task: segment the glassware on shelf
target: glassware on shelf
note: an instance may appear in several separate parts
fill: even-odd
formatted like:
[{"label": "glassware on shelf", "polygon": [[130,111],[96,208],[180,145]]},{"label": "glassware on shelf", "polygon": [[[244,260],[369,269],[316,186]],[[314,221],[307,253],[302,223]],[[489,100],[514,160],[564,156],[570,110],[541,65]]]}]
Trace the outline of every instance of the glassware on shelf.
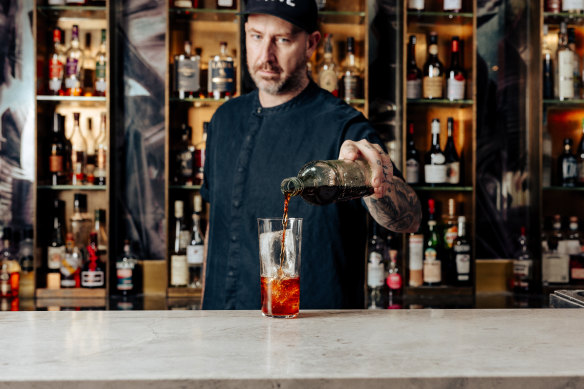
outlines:
[{"label": "glassware on shelf", "polygon": [[437,222],[435,218],[435,199],[429,199],[428,202],[429,212],[429,216],[427,224],[427,229],[424,238],[424,251],[423,274],[423,281],[425,286],[437,286],[442,284],[442,261],[443,261],[440,241],[437,229]]},{"label": "glassware on shelf", "polygon": [[75,242],[73,233],[67,233],[66,237],[65,252],[64,257],[61,263],[60,272],[60,284],[61,288],[77,288],[81,286],[80,271],[83,260],[83,256]]},{"label": "glassware on shelf", "polygon": [[106,39],[106,30],[102,28],[101,33],[101,41],[99,50],[95,57],[95,67],[94,90],[94,94],[97,96],[105,96],[107,88],[107,64],[108,60],[107,56]]},{"label": "glassware on shelf", "polygon": [[573,59],[574,57],[574,53],[570,48],[568,44],[568,36],[567,25],[565,21],[560,22],[560,30],[558,36],[557,58],[556,62],[558,70],[557,71],[557,97],[561,100],[574,99],[574,82],[573,77],[574,71],[573,67],[574,63]]},{"label": "glassware on shelf", "polygon": [[198,288],[202,288],[202,269],[203,261],[204,237],[201,225],[202,199],[200,194],[196,194],[193,201],[192,228],[190,241],[187,247],[187,261],[189,269],[189,287]]},{"label": "glassware on shelf", "polygon": [[82,82],[83,96],[90,97],[94,95],[94,84],[95,68],[96,62],[92,52],[91,33],[87,32],[85,34],[85,39],[83,51],[83,65]]},{"label": "glassware on shelf", "polygon": [[355,46],[354,37],[347,37],[347,55],[345,63],[345,67],[342,74],[342,96],[348,104],[351,100],[357,99],[362,97],[361,88],[361,72],[356,64],[355,57]]},{"label": "glassware on shelf", "polygon": [[72,178],[72,185],[83,185],[85,178],[85,170],[87,151],[87,144],[80,128],[80,112],[74,112],[74,122],[73,131],[70,138],[71,146],[71,166],[73,171]]},{"label": "glassware on shelf", "polygon": [[420,184],[420,171],[421,167],[420,160],[420,155],[418,151],[415,146],[414,135],[414,124],[410,122],[408,125],[407,143],[406,160],[406,182],[409,184]]},{"label": "glassware on shelf", "polygon": [[88,242],[90,233],[92,230],[92,226],[91,219],[87,212],[87,195],[80,193],[74,193],[74,212],[70,219],[71,231],[74,235],[74,239],[78,247],[83,248]]},{"label": "glassware on shelf", "polygon": [[81,287],[93,289],[98,288],[105,288],[105,275],[98,251],[97,244],[97,232],[91,231],[89,238],[89,242],[86,248],[87,255],[87,259],[84,264],[81,271]]},{"label": "glassware on shelf", "polygon": [[[188,278],[189,278],[187,257],[186,253],[188,242],[190,239],[190,235],[184,223],[184,201],[177,200],[174,204],[175,230],[174,233],[174,246],[171,254],[170,263],[170,287],[186,287],[188,284]],[[185,230],[187,238],[185,241]]]},{"label": "glassware on shelf", "polygon": [[444,151],[446,166],[446,183],[453,185],[459,185],[461,180],[460,181],[461,171],[461,163],[460,158],[456,149],[454,140],[453,135],[453,131],[454,121],[452,117],[447,118],[447,140]]},{"label": "glassware on shelf", "polygon": [[52,137],[50,149],[49,162],[50,179],[51,185],[59,185],[64,184],[67,178],[65,167],[66,167],[66,157],[67,159],[66,151],[64,125],[64,117],[61,115],[55,112],[53,116]]},{"label": "glassware on shelf", "polygon": [[408,46],[407,61],[407,82],[406,80],[407,99],[418,99],[422,97],[422,71],[418,67],[416,63],[415,50],[417,39],[415,35],[410,35],[409,40]]},{"label": "glassware on shelf", "polygon": [[107,179],[107,163],[108,145],[107,140],[106,113],[102,112],[100,116],[100,130],[97,137],[96,142],[96,147],[97,161],[96,168],[94,172],[94,184],[99,185],[106,185]]}]

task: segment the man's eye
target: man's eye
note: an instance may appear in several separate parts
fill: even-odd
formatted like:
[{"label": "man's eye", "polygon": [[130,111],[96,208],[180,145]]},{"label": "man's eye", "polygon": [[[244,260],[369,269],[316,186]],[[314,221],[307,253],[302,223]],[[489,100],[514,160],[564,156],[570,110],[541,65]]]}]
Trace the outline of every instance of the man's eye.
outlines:
[{"label": "man's eye", "polygon": [[251,37],[252,39],[257,40],[261,39],[261,36],[258,34],[253,34],[252,32]]},{"label": "man's eye", "polygon": [[285,38],[278,38],[278,42],[281,43],[289,43],[290,41],[289,39]]}]

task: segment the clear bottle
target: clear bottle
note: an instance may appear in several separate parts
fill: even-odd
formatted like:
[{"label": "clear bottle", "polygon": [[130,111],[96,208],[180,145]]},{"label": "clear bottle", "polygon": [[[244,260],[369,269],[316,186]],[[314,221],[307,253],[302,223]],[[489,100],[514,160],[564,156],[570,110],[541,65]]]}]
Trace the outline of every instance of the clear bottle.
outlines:
[{"label": "clear bottle", "polygon": [[449,117],[447,121],[447,132],[448,136],[444,151],[446,167],[446,183],[453,185],[459,185],[460,183],[461,164],[459,156],[456,150],[455,143],[453,137],[453,118]]},{"label": "clear bottle", "polygon": [[386,267],[383,255],[385,249],[383,240],[379,233],[379,225],[373,220],[373,230],[371,239],[369,243],[367,270],[367,298],[366,305],[368,309],[382,309],[386,308],[385,296],[387,292],[386,279]]},{"label": "clear bottle", "polygon": [[577,168],[578,173],[577,178],[577,186],[584,186],[584,120],[582,120],[582,125],[581,130],[582,136],[576,150]]},{"label": "clear bottle", "polygon": [[301,168],[297,176],[284,179],[281,184],[281,189],[282,193],[292,196],[300,195],[305,201],[317,205],[324,205],[332,203],[336,201],[342,201],[354,199],[373,194],[373,189],[371,185],[371,172],[367,163],[362,161],[329,160],[327,161],[313,161],[308,163]]},{"label": "clear bottle", "polygon": [[354,37],[347,37],[347,55],[345,63],[345,67],[343,71],[342,80],[343,93],[342,96],[344,100],[348,103],[352,100],[357,99],[362,97],[361,88],[361,72],[356,64],[355,57],[355,48]]},{"label": "clear bottle", "polygon": [[174,151],[175,157],[175,183],[179,185],[192,185],[194,176],[194,155],[195,149],[191,142],[192,136],[192,128],[185,123],[181,124],[181,140],[178,142]]},{"label": "clear bottle", "polygon": [[95,67],[96,61],[94,57],[93,58],[91,39],[91,33],[86,33],[85,36],[84,54],[82,86],[83,88],[83,96],[94,96],[94,85]]},{"label": "clear bottle", "polygon": [[64,226],[61,217],[61,213],[64,206],[63,202],[59,200],[55,200],[54,203],[53,225],[52,236],[47,249],[47,275],[46,284],[48,289],[58,289],[61,284],[61,270],[62,262],[65,257],[65,242],[63,238]]},{"label": "clear bottle", "polygon": [[533,257],[527,245],[527,240],[525,227],[521,227],[521,234],[519,238],[519,249],[513,264],[513,289],[515,293],[525,293],[530,292],[533,286]]},{"label": "clear bottle", "polygon": [[572,143],[572,139],[568,138],[565,138],[563,144],[564,142],[564,151],[558,158],[558,175],[561,186],[566,187],[574,187],[578,176],[578,165],[576,157],[572,154],[571,149]]},{"label": "clear bottle", "polygon": [[61,288],[77,288],[81,286],[80,272],[81,265],[83,261],[83,257],[78,247],[76,246],[73,233],[66,233],[65,254],[60,267],[60,284]]},{"label": "clear bottle", "polygon": [[53,118],[52,136],[49,160],[49,169],[51,176],[51,185],[60,185],[65,183],[66,177],[65,165],[66,153],[64,126],[64,117],[61,115],[55,112]]},{"label": "clear bottle", "polygon": [[423,75],[423,81],[422,90],[423,98],[430,99],[439,99],[443,98],[444,68],[438,57],[438,37],[436,32],[431,32],[428,38],[428,55],[426,63],[424,64]]},{"label": "clear bottle", "polygon": [[70,138],[71,146],[71,166],[73,170],[72,179],[72,185],[83,185],[85,178],[85,170],[87,150],[87,144],[80,128],[80,113],[76,112],[74,114],[74,125],[72,134]]},{"label": "clear bottle", "polygon": [[20,242],[18,258],[23,274],[29,273],[34,270],[34,250],[33,233],[33,229],[29,227],[24,229],[23,234],[24,239]]},{"label": "clear bottle", "polygon": [[421,166],[420,161],[420,155],[418,151],[415,146],[414,135],[414,124],[410,122],[408,125],[407,143],[406,160],[406,182],[409,184],[420,184],[420,170]]},{"label": "clear bottle", "polygon": [[195,169],[194,171],[195,175],[195,179],[194,183],[197,185],[202,185],[204,178],[204,170],[206,151],[206,146],[207,134],[209,122],[203,122],[203,131],[201,141],[196,144],[195,147],[194,160],[195,158]]},{"label": "clear bottle", "polygon": [[447,83],[446,81],[447,98],[452,101],[455,100],[463,100],[465,96],[466,80],[466,75],[462,63],[462,59],[460,55],[460,40],[458,36],[453,36],[451,43],[451,58],[450,67],[446,72]]},{"label": "clear bottle", "polygon": [[190,241],[187,247],[187,261],[189,268],[189,287],[198,288],[202,288],[202,273],[204,245],[204,237],[201,226],[202,200],[201,196],[198,194],[194,196],[194,204],[192,218],[192,229]]},{"label": "clear bottle", "polygon": [[558,35],[557,62],[557,87],[558,99],[563,100],[574,98],[574,86],[573,73],[574,75],[573,62],[574,54],[568,45],[568,35],[566,22],[561,22],[560,27],[560,31]]},{"label": "clear bottle", "polygon": [[65,72],[66,56],[66,52],[61,43],[61,39],[62,31],[58,28],[53,29],[53,40],[54,46],[49,58],[49,79],[48,90],[50,95],[64,95],[63,86],[63,80]]},{"label": "clear bottle", "polygon": [[184,215],[184,203],[178,199],[174,204],[175,227],[174,236],[174,246],[171,254],[170,285],[172,287],[186,287],[188,284],[188,267],[186,251],[187,244],[185,244],[184,240],[181,236],[186,229],[183,219]]},{"label": "clear bottle", "polygon": [[129,240],[125,240],[124,245],[123,252],[116,262],[116,274],[117,278],[116,289],[118,293],[124,296],[132,294],[135,294],[136,290],[135,272],[137,261],[137,257],[132,253]]},{"label": "clear bottle", "polygon": [[65,76],[65,94],[68,96],[82,96],[83,94],[82,83],[81,85],[82,80],[84,57],[83,51],[80,49],[79,36],[79,30],[78,25],[73,25],[72,30],[72,36],[71,45],[67,53]]},{"label": "clear bottle", "polygon": [[569,255],[578,255],[582,252],[580,235],[579,230],[578,216],[569,216],[568,230],[566,232],[566,236],[564,246],[565,253]]},{"label": "clear bottle", "polygon": [[423,11],[425,8],[425,1],[423,0],[408,0],[408,10],[415,11]]},{"label": "clear bottle", "polygon": [[89,242],[86,248],[87,254],[87,259],[81,270],[81,287],[93,289],[98,288],[105,288],[105,273],[102,266],[97,247],[97,232],[92,231],[89,238]]},{"label": "clear bottle", "polygon": [[107,55],[106,38],[106,30],[102,28],[101,33],[101,38],[100,47],[98,52],[95,57],[95,69],[94,94],[97,96],[105,96],[107,92],[107,65],[108,59]]},{"label": "clear bottle", "polygon": [[411,233],[408,238],[408,271],[409,275],[408,284],[411,287],[420,287],[423,283],[423,270],[424,248],[424,235],[418,232],[416,233]]},{"label": "clear bottle", "polygon": [[87,120],[86,132],[84,138],[86,142],[86,160],[84,172],[85,173],[84,177],[85,183],[90,184],[94,184],[95,177],[94,174],[96,166],[97,161],[96,152],[96,137],[93,130],[93,121],[90,116]]},{"label": "clear bottle", "polygon": [[11,247],[12,233],[12,229],[9,227],[4,227],[2,231],[2,238],[3,246],[0,252],[0,297],[13,297],[14,295],[12,275],[12,271],[14,258],[14,254]]},{"label": "clear bottle", "polygon": [[209,96],[215,99],[227,98],[232,97],[235,93],[235,69],[234,60],[232,56],[228,54],[227,47],[227,42],[220,42],[220,53],[212,56],[209,62],[208,73],[208,90]]},{"label": "clear bottle", "polygon": [[74,235],[74,239],[79,248],[83,248],[89,239],[90,233],[92,230],[92,222],[90,217],[87,213],[87,198],[86,194],[74,193],[74,212],[70,219],[71,227],[71,231]]},{"label": "clear bottle", "polygon": [[189,97],[193,97],[197,96],[196,92],[200,91],[200,56],[196,55],[192,55],[192,46],[190,41],[184,41],[184,52],[174,56],[174,66],[175,72],[174,76],[175,80],[174,89],[175,95],[182,99]]},{"label": "clear bottle", "polygon": [[97,156],[97,161],[96,168],[94,172],[94,184],[99,185],[106,185],[107,181],[107,161],[108,147],[107,138],[106,113],[102,111],[100,118],[100,130],[96,140]]},{"label": "clear bottle", "polygon": [[548,34],[549,28],[547,24],[543,24],[543,29],[542,52],[542,60],[543,64],[542,68],[543,72],[543,99],[554,99],[554,69],[552,53],[548,40]]},{"label": "clear bottle", "polygon": [[471,285],[471,277],[470,273],[471,267],[471,246],[470,241],[467,237],[466,226],[466,220],[465,216],[458,216],[458,226],[457,237],[454,242],[453,249],[455,256],[455,276],[456,274],[455,284],[459,286],[466,286]]},{"label": "clear bottle", "polygon": [[439,286],[442,282],[442,263],[440,241],[437,229],[437,222],[435,218],[435,199],[429,199],[428,202],[429,212],[429,216],[427,224],[427,229],[424,237],[425,243],[423,269],[423,279],[424,285],[431,286]]},{"label": "clear bottle", "polygon": [[573,64],[572,68],[573,72],[573,87],[574,91],[573,94],[575,98],[579,98],[581,95],[581,79],[580,62],[580,58],[576,50],[576,45],[575,28],[568,28],[568,46],[570,50],[573,54]]},{"label": "clear bottle", "polygon": [[443,10],[447,12],[455,12],[457,13],[461,11],[462,7],[462,0],[443,0]]},{"label": "clear bottle", "polygon": [[428,184],[442,184],[446,183],[447,175],[446,158],[440,147],[440,123],[439,119],[433,119],[431,127],[432,139],[432,144],[429,151],[425,154],[425,163],[424,168],[425,182]]},{"label": "clear bottle", "polygon": [[407,83],[406,87],[407,91],[407,99],[420,99],[422,96],[422,71],[418,67],[416,63],[415,48],[417,40],[416,35],[410,35],[409,39],[407,57]]},{"label": "clear bottle", "polygon": [[338,96],[338,77],[337,72],[338,66],[335,62],[333,56],[332,34],[325,34],[324,51],[323,59],[319,66],[318,75],[318,83],[320,87],[330,92],[335,96]]},{"label": "clear bottle", "polygon": [[106,256],[108,248],[108,235],[106,229],[106,211],[103,209],[96,209],[94,216],[94,226],[93,231],[97,233],[98,250],[99,256]]}]

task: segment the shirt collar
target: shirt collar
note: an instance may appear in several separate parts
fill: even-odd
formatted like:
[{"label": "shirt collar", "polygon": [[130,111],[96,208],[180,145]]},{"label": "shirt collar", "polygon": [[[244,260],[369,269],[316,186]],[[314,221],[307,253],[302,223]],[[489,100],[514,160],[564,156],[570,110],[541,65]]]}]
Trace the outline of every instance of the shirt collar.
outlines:
[{"label": "shirt collar", "polygon": [[268,114],[280,112],[288,110],[293,108],[302,102],[310,98],[315,94],[319,87],[317,85],[314,81],[310,80],[309,83],[302,92],[290,100],[282,104],[272,107],[262,107],[259,98],[259,91],[256,89],[254,92],[254,101],[253,108],[254,112],[261,112],[264,114]]}]

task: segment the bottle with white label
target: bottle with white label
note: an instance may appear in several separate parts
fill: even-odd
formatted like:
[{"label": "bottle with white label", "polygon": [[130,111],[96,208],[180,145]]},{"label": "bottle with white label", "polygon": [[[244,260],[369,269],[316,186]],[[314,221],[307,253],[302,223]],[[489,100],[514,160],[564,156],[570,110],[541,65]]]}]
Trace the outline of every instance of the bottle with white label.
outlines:
[{"label": "bottle with white label", "polygon": [[415,11],[423,11],[425,7],[425,1],[423,0],[408,0],[408,10]]},{"label": "bottle with white label", "polygon": [[446,160],[445,156],[440,147],[440,123],[439,119],[433,119],[431,132],[432,134],[432,144],[429,151],[426,153],[425,158],[424,172],[425,176],[425,182],[430,185],[446,183],[447,173]]},{"label": "bottle with white label", "polygon": [[194,196],[194,210],[192,216],[193,223],[190,242],[187,247],[187,261],[189,269],[189,287],[198,288],[202,288],[202,271],[204,247],[204,239],[201,226],[202,200],[201,196],[198,194]]},{"label": "bottle with white label", "polygon": [[453,249],[455,255],[456,277],[455,281],[456,285],[461,286],[470,285],[471,252],[470,242],[467,238],[466,231],[466,220],[465,216],[458,216],[458,235],[454,242]]},{"label": "bottle with white label", "polygon": [[385,265],[383,257],[384,247],[384,243],[379,234],[379,228],[377,223],[373,222],[373,234],[369,244],[369,250],[367,268],[367,289],[368,293],[367,304],[368,309],[385,308],[384,303],[385,289]]},{"label": "bottle with white label", "polygon": [[453,118],[449,117],[447,121],[447,131],[448,136],[444,151],[445,158],[446,162],[446,182],[452,185],[456,185],[460,184],[460,159],[457,153],[453,137]]},{"label": "bottle with white label", "polygon": [[52,238],[47,249],[47,277],[46,284],[48,289],[56,289],[60,288],[61,280],[60,267],[61,269],[61,263],[65,256],[65,243],[63,239],[63,224],[60,217],[64,204],[61,200],[54,200],[54,213]]},{"label": "bottle with white label", "polygon": [[116,260],[116,274],[117,282],[116,286],[117,292],[124,296],[135,293],[136,289],[135,274],[135,270],[137,259],[132,252],[129,240],[125,240],[124,243],[123,254]]},{"label": "bottle with white label", "polygon": [[521,227],[521,234],[519,240],[519,249],[516,258],[513,262],[513,278],[512,282],[514,293],[525,293],[531,291],[533,280],[533,257],[531,254],[527,245],[526,231],[525,227]]},{"label": "bottle with white label", "polygon": [[574,66],[574,57],[575,53],[571,50],[568,44],[567,26],[565,21],[560,23],[560,31],[558,35],[557,64],[557,87],[558,99],[563,100],[574,98],[574,86],[573,82]]},{"label": "bottle with white label", "polygon": [[583,12],[584,10],[584,2],[581,0],[562,0],[562,12],[565,12],[578,14]]},{"label": "bottle with white label", "polygon": [[422,96],[422,71],[418,67],[416,63],[415,50],[417,39],[415,35],[410,35],[409,40],[408,46],[407,61],[407,86],[406,84],[407,98],[410,99],[420,99]]},{"label": "bottle with white label", "polygon": [[407,143],[406,162],[406,182],[409,184],[420,184],[420,155],[418,151],[415,146],[414,135],[414,124],[410,122],[408,125]]},{"label": "bottle with white label", "polygon": [[425,234],[424,251],[423,276],[423,284],[429,286],[439,286],[442,282],[442,267],[441,248],[439,236],[437,229],[437,222],[435,219],[435,199],[428,199],[429,213],[429,219],[427,225],[427,230]]},{"label": "bottle with white label", "polygon": [[446,90],[447,98],[452,101],[455,100],[461,100],[465,98],[466,78],[465,71],[464,71],[460,54],[460,49],[461,43],[458,36],[453,36],[451,43],[451,58],[450,67],[446,72]]},{"label": "bottle with white label", "polygon": [[436,32],[431,32],[428,38],[428,55],[425,65],[424,63],[422,90],[423,98],[428,99],[439,99],[443,98],[444,68],[438,57],[438,37]]},{"label": "bottle with white label", "polygon": [[[171,255],[170,284],[171,287],[186,287],[188,284],[188,266],[186,252],[187,243],[184,239],[184,233],[185,229],[183,220],[184,214],[184,205],[183,201],[177,200],[174,204],[175,228],[175,235],[173,251]],[[187,236],[191,236],[189,235],[187,229]]]},{"label": "bottle with white label", "polygon": [[408,249],[409,255],[408,259],[409,275],[408,285],[412,287],[420,287],[423,283],[423,254],[424,238],[422,234],[418,233],[413,233],[409,235],[408,244]]},{"label": "bottle with white label", "polygon": [[447,12],[460,12],[462,8],[462,0],[444,0],[443,5],[443,10]]}]

